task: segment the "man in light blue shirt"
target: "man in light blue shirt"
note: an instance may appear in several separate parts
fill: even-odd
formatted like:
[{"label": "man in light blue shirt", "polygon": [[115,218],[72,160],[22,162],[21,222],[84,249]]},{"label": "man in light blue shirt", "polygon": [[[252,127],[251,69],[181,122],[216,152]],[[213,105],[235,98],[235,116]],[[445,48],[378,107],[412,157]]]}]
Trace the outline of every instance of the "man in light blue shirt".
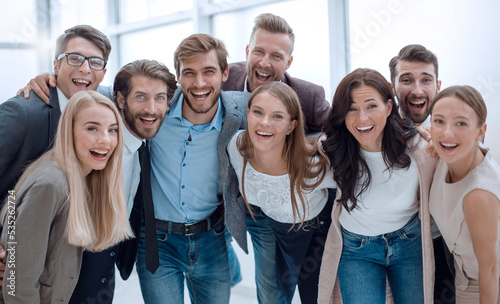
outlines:
[{"label": "man in light blue shirt", "polygon": [[175,93],[164,121],[157,135],[151,142],[151,154],[152,164],[151,181],[156,221],[158,247],[160,255],[159,267],[153,274],[146,269],[145,234],[140,233],[137,268],[145,303],[184,303],[183,288],[185,278],[192,303],[229,303],[230,281],[228,258],[224,233],[224,222],[242,248],[247,251],[246,237],[245,206],[238,198],[237,180],[226,153],[226,145],[237,130],[245,127],[248,92],[221,92],[221,86],[228,76],[227,52],[222,42],[207,34],[194,34],[183,40],[174,54],[174,62],[180,87]]}]

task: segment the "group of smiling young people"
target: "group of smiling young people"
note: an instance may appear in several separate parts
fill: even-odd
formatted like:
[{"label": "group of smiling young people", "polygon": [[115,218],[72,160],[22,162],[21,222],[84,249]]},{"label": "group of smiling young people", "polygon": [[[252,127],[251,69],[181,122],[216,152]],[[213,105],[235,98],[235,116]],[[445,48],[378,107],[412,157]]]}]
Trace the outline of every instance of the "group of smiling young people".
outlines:
[{"label": "group of smiling young people", "polygon": [[[321,134],[306,136],[307,122],[298,93],[287,84],[272,78],[262,71],[252,76],[262,83],[252,88],[246,111],[246,128],[235,133],[227,144],[227,152],[238,181],[239,190],[251,219],[257,213],[264,217],[275,237],[276,283],[285,303],[291,303],[297,284],[303,303],[383,303],[389,299],[397,303],[434,303],[435,267],[431,222],[433,218],[454,260],[456,303],[499,303],[499,263],[500,168],[480,142],[486,134],[486,105],[479,92],[470,86],[452,86],[440,91],[436,63],[400,56],[407,53],[429,52],[418,44],[404,48],[391,65],[391,84],[376,70],[356,69],[343,78],[336,90]],[[22,222],[36,222],[41,208],[46,212],[42,217],[57,228],[58,237],[50,239],[69,255],[80,256],[83,249],[99,251],[132,236],[126,220],[121,174],[122,135],[119,114],[110,101],[94,92],[81,92],[73,95],[62,114],[53,149],[32,165],[20,179],[15,189],[17,194],[16,209]],[[41,294],[64,286],[44,286],[43,282],[51,271],[43,271],[31,282]],[[424,124],[430,114],[430,144],[418,134],[414,126]],[[3,247],[7,245],[9,208],[5,204],[2,215],[4,229],[0,243]],[[60,270],[61,265],[52,265],[54,256],[38,260],[45,266]],[[46,174],[57,177],[49,186],[37,187]],[[44,195],[50,197],[44,201],[57,203],[46,208],[37,204]],[[8,300],[8,292],[4,281],[3,298]],[[112,212],[114,221],[104,222]],[[20,250],[29,250],[30,244],[25,244]],[[39,232],[49,236],[53,230]],[[431,156],[431,152],[437,153],[438,159]]]}]

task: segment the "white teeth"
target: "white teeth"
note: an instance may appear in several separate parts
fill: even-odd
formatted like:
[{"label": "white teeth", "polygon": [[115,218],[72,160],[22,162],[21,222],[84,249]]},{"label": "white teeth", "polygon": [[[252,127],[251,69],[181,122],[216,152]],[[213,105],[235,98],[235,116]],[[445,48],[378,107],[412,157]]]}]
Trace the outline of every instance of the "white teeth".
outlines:
[{"label": "white teeth", "polygon": [[373,128],[373,124],[372,126],[362,127],[355,127],[360,131],[365,131],[370,129]]},{"label": "white teeth", "polygon": [[90,151],[98,154],[105,155],[109,152],[106,150],[99,150],[91,149]]},{"label": "white teeth", "polygon": [[141,119],[146,121],[151,122],[156,120],[156,118],[141,118]]},{"label": "white teeth", "polygon": [[423,100],[413,100],[415,101],[410,101],[411,104],[419,105],[422,104],[423,104],[427,101]]},{"label": "white teeth", "polygon": [[274,134],[270,133],[267,133],[258,131],[256,132],[258,135],[265,136],[271,136]]},{"label": "white teeth", "polygon": [[205,91],[207,92],[191,92],[195,95],[199,95],[200,96],[205,95],[209,93],[209,91]]},{"label": "white teeth", "polygon": [[449,148],[459,146],[456,144],[451,144],[441,143],[441,145],[443,145],[445,147],[451,147]]},{"label": "white teeth", "polygon": [[73,82],[87,84],[89,84],[89,81],[78,79],[73,79]]},{"label": "white teeth", "polygon": [[271,75],[270,74],[260,73],[262,72],[256,71],[257,74],[263,77],[267,77]]}]

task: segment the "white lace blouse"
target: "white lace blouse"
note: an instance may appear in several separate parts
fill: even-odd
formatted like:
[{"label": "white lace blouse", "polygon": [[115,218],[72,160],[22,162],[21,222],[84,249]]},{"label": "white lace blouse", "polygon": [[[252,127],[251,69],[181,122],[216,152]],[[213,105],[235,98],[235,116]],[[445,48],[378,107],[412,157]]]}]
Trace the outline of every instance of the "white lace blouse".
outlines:
[{"label": "white lace blouse", "polygon": [[[284,223],[294,223],[293,211],[291,203],[290,182],[288,174],[278,176],[274,176],[261,173],[256,170],[248,162],[245,169],[245,194],[249,204],[260,207],[266,215],[275,220]],[[324,207],[328,198],[327,188],[336,188],[331,171],[332,170],[328,170],[321,184],[312,191],[302,194],[305,200],[306,212],[304,220],[308,220],[312,219],[318,215]],[[229,143],[227,149],[231,163],[238,177],[240,193],[243,193],[242,186],[243,162],[243,157],[237,148],[236,142],[238,137],[242,131],[238,131],[233,137]],[[299,197],[296,194],[296,198],[298,205],[299,215],[294,222],[299,222],[302,217],[302,208]],[[312,180],[307,184],[313,184],[317,180]]]}]

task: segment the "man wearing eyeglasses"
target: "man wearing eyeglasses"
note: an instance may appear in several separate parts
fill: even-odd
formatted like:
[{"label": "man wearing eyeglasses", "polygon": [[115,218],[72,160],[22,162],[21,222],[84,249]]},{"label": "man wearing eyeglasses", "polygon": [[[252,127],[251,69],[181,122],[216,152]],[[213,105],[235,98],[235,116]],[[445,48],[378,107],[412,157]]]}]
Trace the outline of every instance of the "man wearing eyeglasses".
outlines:
[{"label": "man wearing eyeglasses", "polygon": [[[13,190],[14,186],[27,164],[37,158],[52,146],[60,115],[70,98],[77,92],[83,90],[97,90],[106,72],[106,62],[112,49],[108,38],[101,32],[90,26],[80,25],[69,29],[57,39],[54,63],[54,70],[56,77],[56,88],[50,88],[49,105],[33,93],[27,100],[22,95],[13,97],[0,105],[0,202],[4,201],[9,190]],[[98,253],[84,253],[80,278],[68,278],[68,280],[78,280],[77,286],[69,303],[111,303],[114,289],[114,261],[115,251],[111,249]],[[106,87],[107,91],[100,92],[111,97],[110,89]]]}]

